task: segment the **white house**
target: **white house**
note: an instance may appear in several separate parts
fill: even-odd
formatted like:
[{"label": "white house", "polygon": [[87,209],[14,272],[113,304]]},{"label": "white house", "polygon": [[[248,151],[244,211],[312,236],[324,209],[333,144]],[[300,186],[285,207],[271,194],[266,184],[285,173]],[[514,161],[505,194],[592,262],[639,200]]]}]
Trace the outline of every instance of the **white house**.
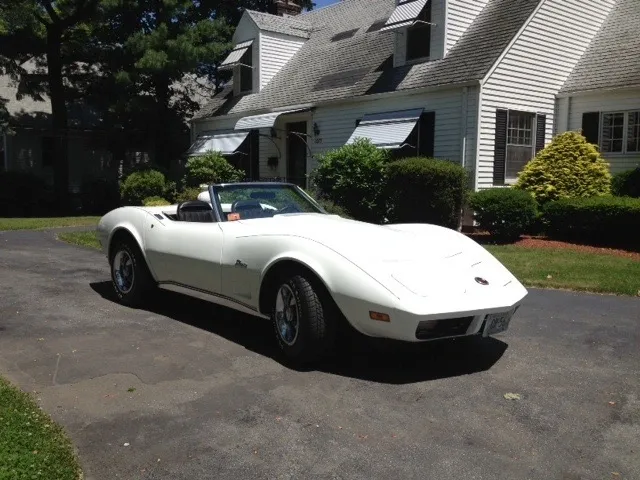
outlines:
[{"label": "white house", "polygon": [[589,141],[598,144],[603,155],[610,164],[612,172],[624,171],[640,166],[640,0],[619,0],[611,13],[570,76],[559,92],[557,104],[557,126],[559,132],[582,129]]},{"label": "white house", "polygon": [[[579,67],[597,50],[597,41],[607,42],[607,34],[599,33],[608,17],[624,16],[622,8],[640,10],[640,0],[345,0],[331,6],[294,16],[245,12],[234,34],[235,47],[221,66],[233,70],[233,80],[192,119],[192,154],[212,149],[222,151],[252,179],[278,177],[304,185],[320,153],[365,136],[397,157],[420,154],[458,162],[468,169],[474,190],[513,182],[525,164],[552,139],[556,127],[581,128],[574,105],[567,115],[567,98],[556,98],[561,90],[572,94],[570,78],[581,78]],[[604,115],[602,125],[619,119]],[[596,45],[588,51],[594,37]]]}]

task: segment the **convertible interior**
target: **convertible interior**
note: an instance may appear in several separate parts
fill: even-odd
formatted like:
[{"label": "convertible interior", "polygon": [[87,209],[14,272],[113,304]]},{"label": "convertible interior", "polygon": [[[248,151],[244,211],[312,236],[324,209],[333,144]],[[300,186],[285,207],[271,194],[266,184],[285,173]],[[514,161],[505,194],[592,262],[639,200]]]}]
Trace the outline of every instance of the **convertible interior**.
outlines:
[{"label": "convertible interior", "polygon": [[[280,209],[264,202],[265,194],[252,193],[248,199],[240,199],[236,200],[231,203],[221,203],[223,213],[228,216],[231,214],[237,214],[236,219],[270,218],[279,213],[296,213],[301,211],[293,203]],[[206,223],[210,223],[217,222],[212,205],[208,200],[209,195],[208,192],[203,192],[199,195],[198,200],[186,201],[178,204],[175,213],[164,211],[162,212],[168,219],[176,221]],[[266,192],[267,198],[270,198],[269,192]]]}]

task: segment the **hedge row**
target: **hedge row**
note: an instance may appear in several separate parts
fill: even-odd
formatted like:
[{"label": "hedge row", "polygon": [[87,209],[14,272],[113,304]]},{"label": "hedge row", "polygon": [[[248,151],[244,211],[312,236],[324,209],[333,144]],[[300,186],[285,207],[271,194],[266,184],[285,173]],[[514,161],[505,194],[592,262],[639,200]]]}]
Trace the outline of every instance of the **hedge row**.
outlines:
[{"label": "hedge row", "polygon": [[547,235],[554,238],[576,241],[614,245],[627,245],[634,241],[637,245],[635,230],[640,223],[640,199],[628,197],[595,197],[591,198],[562,199],[545,205],[543,215]]}]

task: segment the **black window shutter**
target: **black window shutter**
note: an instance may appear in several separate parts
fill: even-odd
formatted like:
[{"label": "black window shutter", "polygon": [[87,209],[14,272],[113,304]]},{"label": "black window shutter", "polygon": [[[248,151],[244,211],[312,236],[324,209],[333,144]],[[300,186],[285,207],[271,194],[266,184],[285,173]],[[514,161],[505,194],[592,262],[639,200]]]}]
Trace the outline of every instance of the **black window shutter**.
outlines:
[{"label": "black window shutter", "polygon": [[537,115],[536,130],[536,135],[535,152],[536,154],[541,151],[545,147],[546,127],[546,115],[541,115]]},{"label": "black window shutter", "polygon": [[586,138],[588,142],[594,144],[598,145],[599,135],[599,130],[600,112],[584,112],[582,118],[582,128],[583,134]]},{"label": "black window shutter", "polygon": [[435,148],[435,112],[424,112],[420,118],[419,150],[418,155],[425,157],[433,157]]},{"label": "black window shutter", "polygon": [[493,185],[504,185],[505,181],[506,152],[507,130],[507,110],[498,109],[496,112],[495,139],[494,156]]}]

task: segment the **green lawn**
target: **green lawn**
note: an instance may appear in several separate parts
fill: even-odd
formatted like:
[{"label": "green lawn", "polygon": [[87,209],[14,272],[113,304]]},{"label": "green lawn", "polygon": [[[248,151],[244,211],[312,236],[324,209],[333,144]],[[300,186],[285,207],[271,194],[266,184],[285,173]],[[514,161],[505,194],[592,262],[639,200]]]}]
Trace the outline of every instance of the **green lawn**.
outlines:
[{"label": "green lawn", "polygon": [[0,377],[0,480],[52,479],[61,480],[77,480],[80,475],[80,467],[71,442],[60,427],[52,421],[50,417],[42,411],[31,396],[12,386]]},{"label": "green lawn", "polygon": [[99,242],[95,231],[80,231],[78,232],[67,232],[58,234],[58,238],[63,241],[73,244],[91,248],[100,249],[101,247]]},{"label": "green lawn", "polygon": [[[636,296],[640,294],[640,261],[607,254],[587,253],[577,252],[565,249],[536,249],[512,245],[502,246],[489,245],[485,247],[493,254],[526,286],[537,287],[557,288],[600,293],[607,293]],[[95,232],[60,233],[59,238],[70,243],[100,249]]]},{"label": "green lawn", "polygon": [[485,246],[493,254],[526,286],[539,287],[559,288],[600,293],[610,293],[636,296],[640,294],[640,261],[607,254],[588,253],[572,251],[564,249],[537,249],[510,245],[506,246]]},{"label": "green lawn", "polygon": [[87,226],[95,226],[98,224],[100,217],[94,216],[82,216],[80,217],[63,217],[41,218],[0,218],[0,231],[5,230],[33,230],[60,227]]}]

